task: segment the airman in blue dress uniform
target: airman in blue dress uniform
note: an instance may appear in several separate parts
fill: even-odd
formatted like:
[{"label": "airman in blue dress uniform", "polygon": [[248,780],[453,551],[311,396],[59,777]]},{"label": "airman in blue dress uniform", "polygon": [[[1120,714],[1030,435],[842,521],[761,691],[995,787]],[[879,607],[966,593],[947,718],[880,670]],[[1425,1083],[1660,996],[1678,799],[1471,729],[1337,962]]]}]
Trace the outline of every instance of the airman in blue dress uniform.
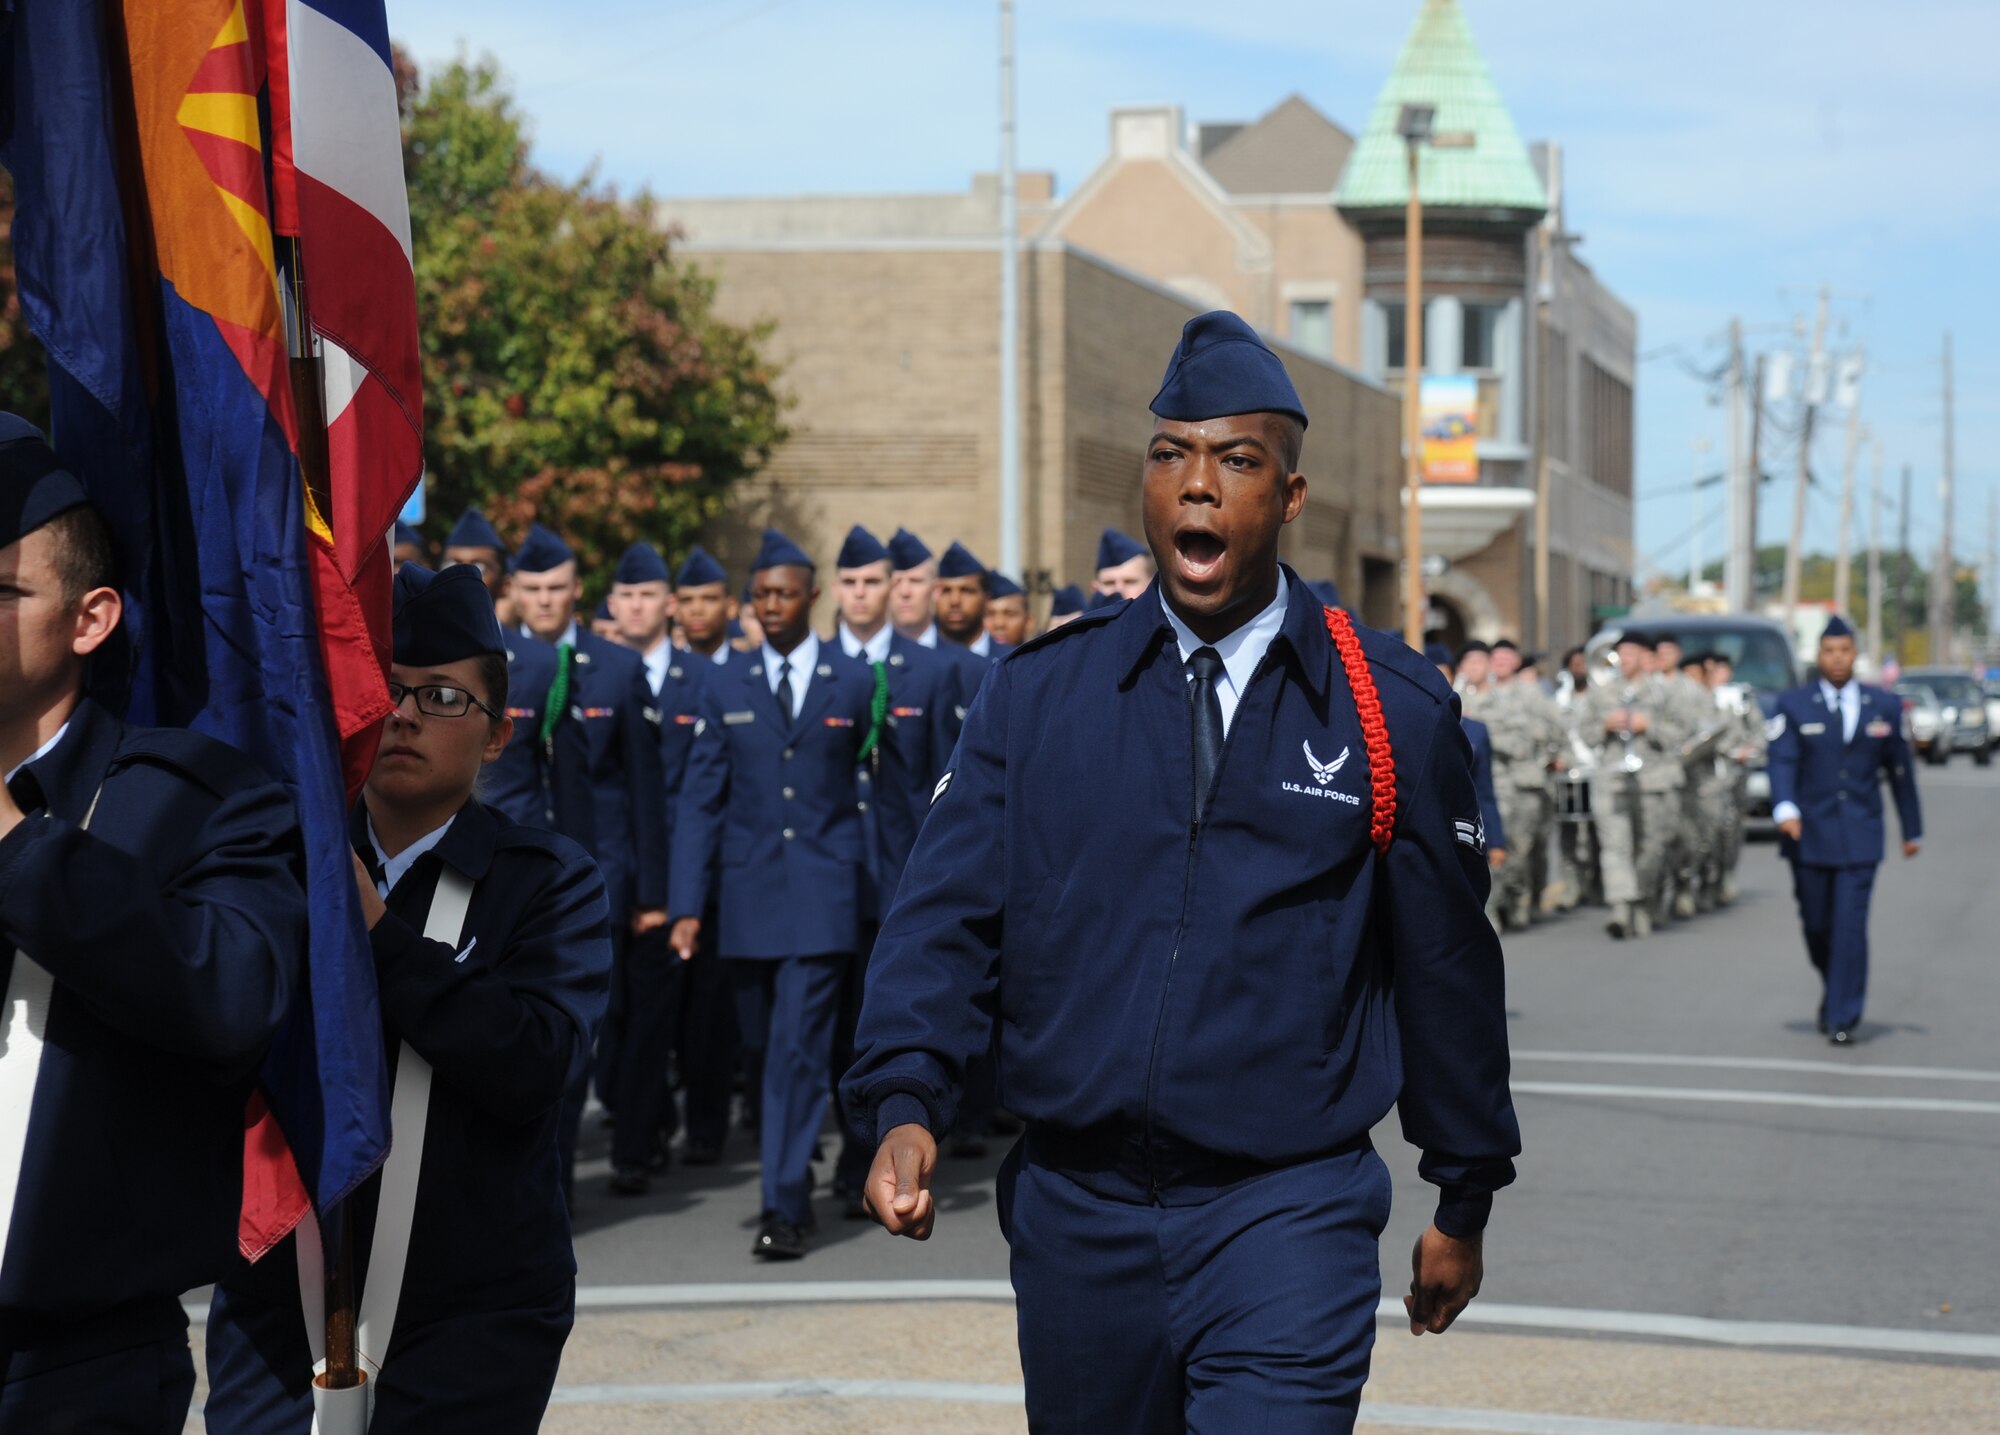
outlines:
[{"label": "airman in blue dress uniform", "polygon": [[[658,726],[661,719],[638,654],[578,627],[575,610],[579,589],[575,556],[559,535],[536,523],[514,556],[512,589],[526,634],[555,649],[558,670],[541,718],[544,748],[554,754],[550,772],[551,802],[561,831],[564,809],[587,808],[592,828],[589,850],[603,874],[612,917],[614,968],[627,959],[654,962],[670,961],[664,942],[667,864],[667,828]],[[581,1085],[572,1095],[565,1122],[564,1145],[573,1158],[585,1094]],[[582,732],[582,763],[562,762],[562,728],[570,723]],[[616,1107],[608,1062],[598,1070],[599,1098]],[[615,972],[613,988],[623,985]]]},{"label": "airman in blue dress uniform", "polygon": [[1282,365],[1239,317],[1220,312],[1189,321],[1158,397],[1142,480],[1147,535],[1162,572],[1149,593],[1066,624],[1000,663],[975,702],[879,940],[845,1100],[881,1140],[866,1200],[893,1233],[929,1235],[937,1134],[951,1129],[966,1074],[998,1026],[1002,1099],[1028,1129],[1002,1171],[999,1210],[1011,1253],[1030,1428],[1040,1432],[1351,1430],[1374,1334],[1390,1183],[1368,1134],[1394,1105],[1443,1199],[1414,1253],[1412,1331],[1442,1331],[1479,1288],[1481,1233],[1520,1143],[1510,1098],[1500,946],[1482,911],[1489,885],[1467,747],[1451,692],[1418,652],[1324,610],[1277,556],[1279,530],[1304,509],[1303,410]]},{"label": "airman in blue dress uniform", "polygon": [[1077,584],[1059,586],[1052,595],[1047,628],[1052,629],[1081,615],[1085,610],[1085,598],[1082,590]]},{"label": "airman in blue dress uniform", "polygon": [[1145,591],[1155,576],[1155,565],[1151,554],[1145,544],[1116,528],[1107,527],[1102,531],[1096,557],[1094,592],[1122,598],[1135,598]]},{"label": "airman in blue dress uniform", "polygon": [[1855,642],[1852,628],[1836,614],[1820,637],[1817,681],[1781,695],[1769,723],[1768,769],[1775,821],[1782,835],[1782,853],[1790,862],[1809,956],[1824,985],[1818,1025],[1834,1045],[1849,1045],[1863,1013],[1868,967],[1868,917],[1873,887],[1886,845],[1882,786],[1886,778],[1896,806],[1906,859],[1917,855],[1923,834],[1914,765],[1903,731],[1901,702],[1892,694],[1854,680]]},{"label": "airman in blue dress uniform", "polygon": [[[811,1160],[830,1096],[829,1069],[842,977],[862,938],[860,902],[867,859],[857,778],[876,686],[869,666],[820,641],[809,624],[816,592],[813,562],[790,538],[768,529],[753,569],[753,595],[764,642],[759,653],[709,676],[679,804],[670,899],[673,945],[685,959],[693,955],[715,890],[717,942],[736,994],[740,1036],[761,1077],[762,1210],[753,1254],[773,1260],[801,1257],[813,1225]],[[883,791],[877,801],[894,803],[898,794]]]},{"label": "airman in blue dress uniform", "polygon": [[262,1059],[303,979],[306,926],[301,835],[288,795],[235,750],[192,732],[131,727],[83,694],[86,663],[118,629],[122,608],[106,526],[35,428],[12,414],[0,417],[0,778],[0,964],[7,990],[0,1023],[0,1367],[0,1432],[123,1431],[179,1435],[195,1384],[180,1294],[219,1278],[235,1264],[245,1110]]},{"label": "airman in blue dress uniform", "polygon": [[[616,1115],[611,1153],[613,1194],[638,1195],[648,1190],[650,1172],[666,1165],[665,1138],[679,1126],[669,1082],[671,1055],[679,1035],[686,971],[667,945],[664,928],[635,939],[622,967],[598,1050]],[[673,817],[699,712],[700,685],[712,665],[693,661],[669,642],[670,574],[662,556],[642,540],[629,546],[615,569],[609,599],[625,645],[639,653],[656,714],[662,777],[661,795],[671,852]]]},{"label": "airman in blue dress uniform", "polygon": [[966,644],[943,640],[936,615],[942,565],[918,535],[900,527],[887,544],[892,563],[891,621],[900,633],[927,649],[936,652],[950,663],[956,679],[957,698],[951,718],[950,735],[955,743],[967,706],[983,681],[991,660],[987,656],[972,652]]},{"label": "airman in blue dress uniform", "polygon": [[[511,821],[471,795],[478,772],[507,745],[505,648],[488,599],[473,568],[453,565],[436,574],[408,563],[397,576],[390,716],[364,798],[352,815],[358,886],[369,921],[384,1026],[400,1096],[407,1062],[428,1063],[430,1083],[421,1130],[398,1126],[388,1171],[370,1178],[349,1200],[362,1312],[389,1310],[384,1349],[363,1351],[376,1364],[372,1435],[463,1430],[527,1435],[539,1427],[573,1318],[575,1267],[557,1132],[564,1096],[581,1078],[605,1004],[611,958],[605,890],[596,865],[576,843]],[[211,1435],[302,1435],[312,1426],[311,1368],[295,1235],[253,1267],[242,1267],[216,1290],[206,1337],[210,1387],[204,1418]],[[407,1263],[392,1307],[368,1283],[395,1231],[407,1233]],[[450,882],[466,901],[461,925],[444,941],[431,932],[430,913]],[[392,1181],[398,1159],[417,1163],[413,1204],[396,1210]]]},{"label": "airman in blue dress uniform", "polygon": [[[1478,719],[1460,717],[1472,755],[1472,776],[1481,816],[1483,840],[1487,850],[1490,866],[1497,868],[1507,859],[1508,843],[1493,780],[1491,738],[1486,724]],[[1454,681],[1456,664],[1449,648],[1441,643],[1428,643],[1424,652],[1448,685]],[[1307,585],[1329,607],[1339,605],[1328,601],[1315,583]]]},{"label": "airman in blue dress uniform", "polygon": [[[681,1161],[693,1167],[718,1163],[727,1137],[739,1051],[735,1005],[725,966],[716,951],[713,892],[694,956],[683,962],[685,994],[678,1046],[685,1087],[687,1130]],[[676,619],[687,642],[686,661],[705,674],[746,658],[728,642],[730,594],[727,571],[699,544],[690,550],[675,574]],[[698,706],[692,723],[676,712],[673,723],[686,726],[690,751],[693,727],[699,718]],[[685,783],[685,758],[679,781]]]},{"label": "airman in blue dress uniform", "polygon": [[[945,656],[900,634],[888,620],[888,601],[893,575],[891,554],[875,535],[858,525],[850,530],[836,559],[837,641],[846,656],[868,663],[875,676],[878,723],[860,770],[861,809],[868,856],[862,902],[862,939],[843,977],[830,1074],[835,1085],[854,1061],[854,1039],[873,939],[900,879],[930,795],[949,758],[961,707],[953,665]],[[874,1146],[851,1128],[845,1131],[834,1175],[834,1192],[847,1200],[847,1216],[867,1219],[860,1194]],[[896,794],[895,802],[876,801],[877,790]]]}]

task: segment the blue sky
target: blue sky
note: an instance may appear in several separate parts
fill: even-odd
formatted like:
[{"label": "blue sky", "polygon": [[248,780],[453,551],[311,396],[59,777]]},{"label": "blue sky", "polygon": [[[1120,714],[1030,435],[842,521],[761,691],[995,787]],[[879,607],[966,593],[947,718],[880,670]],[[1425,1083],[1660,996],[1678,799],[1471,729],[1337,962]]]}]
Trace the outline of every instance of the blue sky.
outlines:
[{"label": "blue sky", "polygon": [[[1912,546],[1936,544],[1941,456],[1940,342],[1950,327],[1957,355],[1958,554],[1983,558],[1989,495],[2000,490],[2000,172],[1990,153],[2000,142],[2000,5],[1990,0],[1617,0],[1462,0],[1471,25],[1523,137],[1564,143],[1570,220],[1586,260],[1640,315],[1638,548],[1667,568],[1685,570],[1698,438],[1724,450],[1724,418],[1689,371],[1719,366],[1727,320],[1740,314],[1757,348],[1795,347],[1820,283],[1832,287],[1834,344],[1869,349],[1861,418],[1883,443],[1892,501],[1902,463],[1913,465]],[[566,176],[591,166],[623,188],[687,195],[955,190],[995,162],[997,6],[990,0],[542,0],[390,0],[391,30],[422,62],[489,53],[504,67],[534,127],[536,162]],[[1417,11],[1416,0],[1018,0],[1020,161],[1073,188],[1103,157],[1111,106],[1168,100],[1198,119],[1251,119],[1295,91],[1358,131]],[[1841,430],[1839,414],[1824,418],[1813,461],[1823,481],[1809,501],[1808,544],[1831,550],[1837,520]],[[1790,520],[1790,449],[1779,450],[1788,481],[1766,492],[1759,536],[1775,540]],[[1718,556],[1723,532],[1711,489],[1706,553]]]}]

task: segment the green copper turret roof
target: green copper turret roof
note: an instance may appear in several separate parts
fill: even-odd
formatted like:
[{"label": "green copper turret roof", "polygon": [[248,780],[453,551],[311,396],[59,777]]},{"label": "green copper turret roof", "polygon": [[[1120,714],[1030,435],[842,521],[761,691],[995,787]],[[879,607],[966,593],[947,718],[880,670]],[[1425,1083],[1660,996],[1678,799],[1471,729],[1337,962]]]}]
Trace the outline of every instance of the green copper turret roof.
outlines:
[{"label": "green copper turret roof", "polygon": [[1437,133],[1470,132],[1476,140],[1470,149],[1421,148],[1418,188],[1426,209],[1518,212],[1532,218],[1547,209],[1543,186],[1476,45],[1457,0],[1424,0],[1420,15],[1376,103],[1366,129],[1348,163],[1335,202],[1343,211],[1401,210],[1407,202],[1407,156],[1396,126],[1404,103],[1435,104]]}]

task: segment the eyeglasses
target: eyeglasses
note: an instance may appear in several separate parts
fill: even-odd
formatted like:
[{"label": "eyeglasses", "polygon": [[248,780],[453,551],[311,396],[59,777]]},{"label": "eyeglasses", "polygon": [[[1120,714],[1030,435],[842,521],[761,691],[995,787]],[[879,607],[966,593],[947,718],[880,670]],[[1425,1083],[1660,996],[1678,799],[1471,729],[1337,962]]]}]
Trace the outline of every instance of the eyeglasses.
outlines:
[{"label": "eyeglasses", "polygon": [[413,696],[419,711],[425,714],[442,718],[464,717],[475,707],[497,720],[499,714],[465,690],[447,685],[421,685],[413,687],[391,682],[386,686],[394,708],[400,712],[405,696]]}]

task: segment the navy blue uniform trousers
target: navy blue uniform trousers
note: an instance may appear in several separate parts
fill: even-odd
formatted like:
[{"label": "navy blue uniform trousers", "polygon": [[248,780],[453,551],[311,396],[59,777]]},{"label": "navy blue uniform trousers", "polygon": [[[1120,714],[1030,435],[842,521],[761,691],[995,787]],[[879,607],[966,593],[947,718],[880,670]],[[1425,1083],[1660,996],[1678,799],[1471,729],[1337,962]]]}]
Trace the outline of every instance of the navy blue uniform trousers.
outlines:
[{"label": "navy blue uniform trousers", "polygon": [[1795,893],[1810,959],[1823,980],[1826,1026],[1836,1029],[1855,1026],[1861,1018],[1866,994],[1868,963],[1868,917],[1878,865],[1822,866],[1792,861]]},{"label": "navy blue uniform trousers", "polygon": [[1379,1240],[1390,1212],[1391,1182],[1385,1165],[1370,1147],[1259,1174],[1221,1186],[1164,1188],[1154,1204],[1144,1186],[1104,1172],[1065,1169],[1044,1160],[1032,1129],[1003,1165],[998,1184],[999,1216],[1010,1246],[1029,1427],[1037,1435],[1339,1435],[1352,1430],[1368,1370],[1380,1297]]},{"label": "navy blue uniform trousers", "polygon": [[196,1378],[185,1330],[172,1337],[70,1363],[46,1364],[0,1351],[0,1370],[4,1370],[4,1384],[0,1384],[0,1435],[183,1435]]},{"label": "navy blue uniform trousers", "polygon": [[799,1227],[811,1227],[811,1163],[832,1094],[829,1071],[839,1010],[841,981],[850,960],[847,954],[775,959],[725,959],[734,991],[740,1037],[749,1071],[761,1074],[759,1129],[763,1211]]},{"label": "navy blue uniform trousers", "polygon": [[[370,1435],[436,1435],[440,1432],[477,1431],[484,1435],[533,1435],[540,1427],[574,1315],[574,1283],[566,1278],[538,1298],[435,1318],[408,1320],[399,1312],[389,1361],[377,1382]],[[231,1315],[231,1288],[222,1285],[216,1292],[206,1355],[213,1390],[206,1412],[209,1429],[270,1435],[307,1429],[312,1419],[310,1388],[298,1376],[311,1368],[303,1321],[267,1319],[270,1308],[255,1304],[241,1318]],[[295,1262],[288,1243],[266,1258]]]}]

